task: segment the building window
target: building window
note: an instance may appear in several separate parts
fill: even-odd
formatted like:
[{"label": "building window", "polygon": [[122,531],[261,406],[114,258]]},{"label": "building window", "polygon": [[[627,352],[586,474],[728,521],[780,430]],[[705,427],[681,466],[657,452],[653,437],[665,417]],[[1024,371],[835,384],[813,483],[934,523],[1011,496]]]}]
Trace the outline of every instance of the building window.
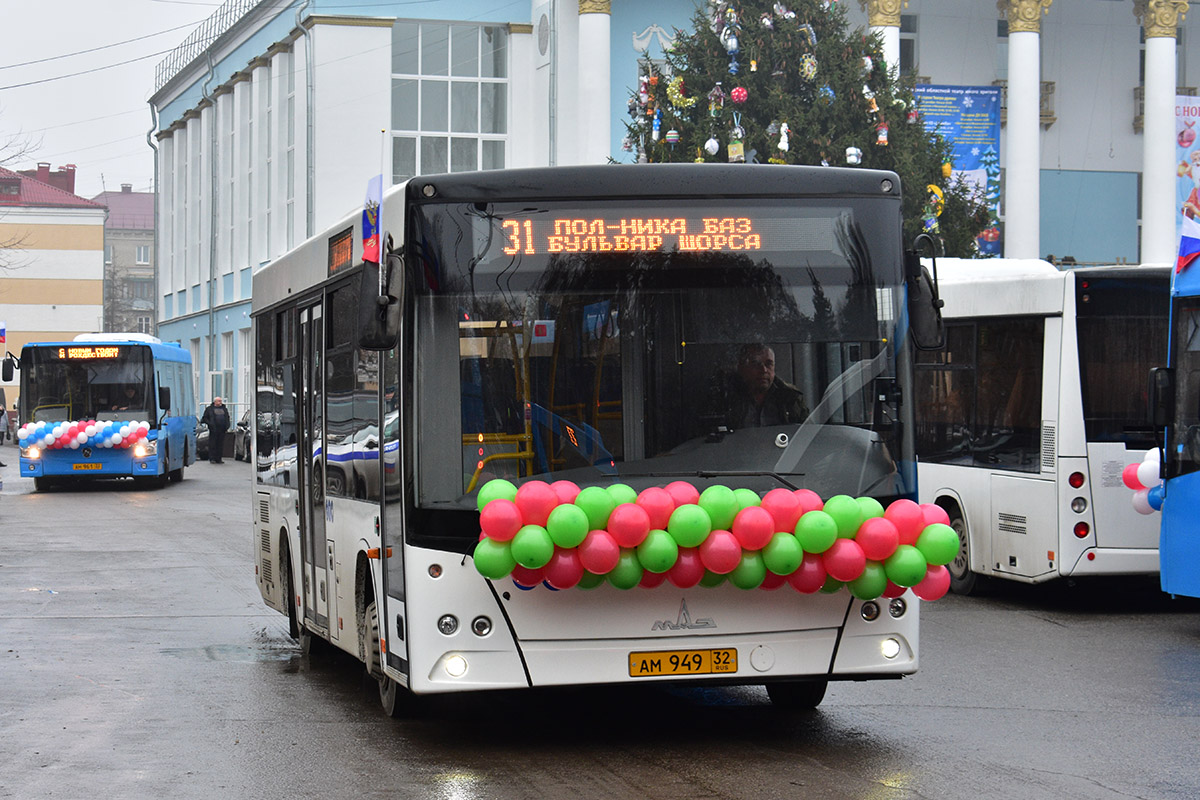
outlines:
[{"label": "building window", "polygon": [[153,299],[154,283],[154,279],[129,279],[127,282],[130,298],[134,300],[144,300],[149,301]]},{"label": "building window", "polygon": [[150,245],[137,245],[136,248],[135,263],[139,265],[150,265]]},{"label": "building window", "polygon": [[393,26],[391,119],[393,140],[392,161],[393,183],[422,174],[504,168],[507,131],[508,85],[507,73],[508,35],[505,28],[485,25],[424,23],[401,21]]},{"label": "building window", "polygon": [[899,49],[900,73],[906,75],[915,73],[918,68],[917,35],[918,29],[918,19],[916,14],[902,14],[900,21]]},{"label": "building window", "polygon": [[153,327],[152,318],[147,315],[141,315],[137,317],[137,332],[144,334],[153,334]]},{"label": "building window", "polygon": [[104,245],[104,256],[106,265],[113,265],[113,245]]}]

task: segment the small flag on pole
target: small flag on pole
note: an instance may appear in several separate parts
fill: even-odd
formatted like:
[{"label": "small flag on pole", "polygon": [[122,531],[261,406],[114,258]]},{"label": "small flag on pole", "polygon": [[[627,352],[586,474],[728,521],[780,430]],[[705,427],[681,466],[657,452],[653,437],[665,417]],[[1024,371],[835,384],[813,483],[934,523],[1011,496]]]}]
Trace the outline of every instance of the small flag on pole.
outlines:
[{"label": "small flag on pole", "polygon": [[362,217],[363,262],[380,263],[380,234],[379,213],[382,196],[382,174],[369,179]]},{"label": "small flag on pole", "polygon": [[6,344],[6,321],[0,321],[0,344]]},{"label": "small flag on pole", "polygon": [[1175,270],[1176,274],[1180,273],[1200,257],[1200,238],[1196,238],[1185,234],[1181,237],[1179,251]]}]

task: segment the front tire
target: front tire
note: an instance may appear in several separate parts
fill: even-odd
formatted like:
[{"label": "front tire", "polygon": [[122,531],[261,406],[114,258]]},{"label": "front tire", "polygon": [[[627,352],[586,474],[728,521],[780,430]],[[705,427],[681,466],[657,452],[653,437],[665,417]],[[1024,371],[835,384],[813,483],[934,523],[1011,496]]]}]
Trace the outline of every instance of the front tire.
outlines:
[{"label": "front tire", "polygon": [[184,471],[186,467],[188,454],[187,446],[185,443],[184,450],[184,456],[179,467],[169,472],[169,480],[172,482],[179,483],[183,481],[184,477]]},{"label": "front tire", "polygon": [[959,539],[959,550],[953,561],[947,565],[951,577],[950,588],[954,593],[966,596],[972,594],[978,589],[979,581],[979,575],[971,569],[969,554],[969,539],[965,523],[961,511],[955,509],[950,516],[950,526],[955,532]]},{"label": "front tire", "polygon": [[380,622],[377,603],[373,599],[365,611],[368,635],[366,668],[369,676],[377,681],[379,697],[382,708],[389,717],[396,718],[404,716],[412,709],[414,697],[408,690],[398,684],[384,673],[382,665],[383,660],[380,642]]},{"label": "front tire", "polygon": [[766,685],[767,694],[775,707],[786,710],[811,710],[817,708],[824,698],[828,685],[828,680],[814,680],[810,681],[787,681],[770,683]]}]

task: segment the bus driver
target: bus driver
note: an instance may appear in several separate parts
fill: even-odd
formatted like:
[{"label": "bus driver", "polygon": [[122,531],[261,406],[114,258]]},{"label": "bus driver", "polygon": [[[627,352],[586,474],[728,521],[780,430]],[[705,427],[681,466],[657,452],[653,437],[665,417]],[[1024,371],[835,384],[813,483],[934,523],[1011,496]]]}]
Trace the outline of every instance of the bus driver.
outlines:
[{"label": "bus driver", "polygon": [[775,355],[772,348],[762,343],[751,343],[740,348],[735,373],[729,377],[725,390],[726,424],[732,429],[802,423],[808,416],[809,412],[799,389],[777,377],[775,373]]}]

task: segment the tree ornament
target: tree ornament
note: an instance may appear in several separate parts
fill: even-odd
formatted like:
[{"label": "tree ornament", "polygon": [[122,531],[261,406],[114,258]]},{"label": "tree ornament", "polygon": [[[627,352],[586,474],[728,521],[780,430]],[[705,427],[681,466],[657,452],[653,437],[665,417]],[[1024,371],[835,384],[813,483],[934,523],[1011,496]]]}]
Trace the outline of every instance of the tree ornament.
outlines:
[{"label": "tree ornament", "polygon": [[633,142],[631,136],[625,136],[622,141],[622,150],[626,152],[632,152],[633,148]]},{"label": "tree ornament", "polygon": [[662,121],[662,113],[661,109],[657,109],[654,116],[652,128],[652,137],[653,141],[658,141],[660,137],[660,133]]},{"label": "tree ornament", "polygon": [[716,117],[723,108],[726,95],[721,82],[717,82],[715,86],[708,94],[710,115]]},{"label": "tree ornament", "polygon": [[780,129],[778,123],[773,120],[768,126],[766,130],[767,134],[772,137],[778,134]]},{"label": "tree ornament", "polygon": [[750,72],[757,72],[758,64],[756,59],[751,59],[750,64]]},{"label": "tree ornament", "polygon": [[828,105],[832,104],[836,98],[835,94],[831,87],[826,84],[819,89],[819,97]]},{"label": "tree ornament", "polygon": [[733,102],[737,104],[741,104],[746,102],[748,98],[748,91],[743,87],[738,86],[731,90],[730,97]]},{"label": "tree ornament", "polygon": [[673,147],[680,141],[680,135],[678,131],[674,129],[670,129],[665,135],[665,141]]},{"label": "tree ornament", "polygon": [[865,83],[862,88],[863,95],[867,102],[868,111],[873,114],[878,113],[878,105],[874,93]]},{"label": "tree ornament", "polygon": [[777,146],[779,150],[786,152],[790,149],[790,144],[789,139],[790,129],[787,123],[783,122],[780,126],[780,140]]},{"label": "tree ornament", "polygon": [[804,34],[810,47],[815,48],[817,44],[817,38],[815,30],[812,25],[808,23],[799,25],[800,32]]},{"label": "tree ornament", "polygon": [[807,80],[813,80],[816,76],[818,68],[818,63],[816,57],[810,53],[805,53],[800,60],[799,74]]},{"label": "tree ornament", "polygon": [[774,30],[774,21],[772,15],[769,13],[764,13],[761,18],[760,22],[763,28],[767,30]]},{"label": "tree ornament", "polygon": [[710,137],[706,142],[704,146],[705,151],[710,155],[716,155],[720,148],[720,145],[718,141],[715,137]]},{"label": "tree ornament", "polygon": [[730,142],[728,146],[728,160],[732,163],[744,163],[745,159],[744,146],[742,141],[745,137],[745,132],[740,124],[741,114],[735,111],[733,115],[734,126],[731,131],[730,138]]},{"label": "tree ornament", "polygon": [[869,56],[863,56],[862,61],[862,75],[865,77],[869,75],[873,68],[873,59]]},{"label": "tree ornament", "polygon": [[886,122],[880,122],[876,129],[877,133],[876,144],[882,146],[888,146],[888,141],[889,129]]},{"label": "tree ornament", "polygon": [[696,97],[689,97],[685,95],[684,78],[680,75],[671,80],[668,85],[667,92],[668,98],[675,108],[689,108],[695,105],[696,101]]},{"label": "tree ornament", "polygon": [[860,165],[862,161],[862,149],[852,146],[846,148],[846,163],[853,166]]},{"label": "tree ornament", "polygon": [[784,4],[780,2],[776,2],[773,6],[774,15],[784,19],[796,19],[796,13],[788,10]]}]

